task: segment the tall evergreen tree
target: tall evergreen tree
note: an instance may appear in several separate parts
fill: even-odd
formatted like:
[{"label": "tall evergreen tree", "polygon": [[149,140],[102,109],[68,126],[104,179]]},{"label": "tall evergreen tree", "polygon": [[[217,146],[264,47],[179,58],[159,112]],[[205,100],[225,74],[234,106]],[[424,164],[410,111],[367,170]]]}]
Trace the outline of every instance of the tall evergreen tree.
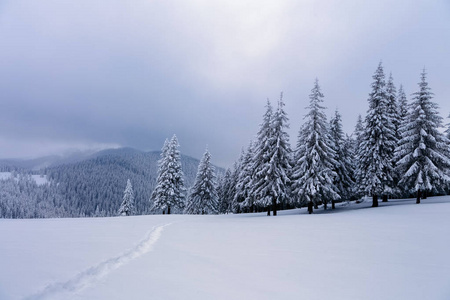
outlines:
[{"label": "tall evergreen tree", "polygon": [[[254,173],[252,178],[251,187],[252,187],[251,194],[255,197],[255,201],[260,205],[266,207],[272,204],[272,198],[269,192],[268,185],[269,180],[268,176],[270,165],[269,166],[270,154],[270,141],[272,138],[272,129],[271,125],[273,114],[273,109],[269,100],[267,100],[266,111],[263,117],[263,121],[260,125],[260,128],[257,135],[253,160],[253,165]],[[268,207],[268,215],[270,215],[270,207]]]},{"label": "tall evergreen tree", "polygon": [[162,209],[164,214],[166,208],[169,215],[172,207],[181,209],[184,208],[185,191],[184,182],[184,175],[181,169],[181,162],[180,153],[178,149],[179,145],[175,134],[168,143],[166,142],[162,150],[157,179],[157,183],[151,197],[153,201],[153,209]]},{"label": "tall evergreen tree", "polygon": [[[342,128],[342,119],[340,114],[336,108],[335,114],[330,121],[330,134],[332,142],[333,148],[336,154],[335,159],[336,164],[333,166],[333,170],[336,174],[333,181],[339,192],[341,198],[350,199],[351,195],[351,190],[354,186],[354,182],[352,178],[353,172],[353,167],[351,161],[350,149],[348,147],[344,138],[344,134]],[[334,208],[334,200],[332,200],[332,208]]]},{"label": "tall evergreen tree", "polygon": [[254,179],[253,184],[254,188],[253,192],[257,199],[259,205],[268,207],[268,216],[272,207],[273,215],[277,215],[277,205],[286,202],[290,194],[290,179],[289,177],[291,168],[290,161],[290,153],[289,138],[285,128],[288,128],[288,119],[284,109],[283,95],[281,94],[276,111],[273,115],[269,101],[263,123],[258,134],[258,142],[254,156],[255,168]]},{"label": "tall evergreen tree", "polygon": [[253,141],[251,141],[245,153],[243,153],[241,164],[241,172],[239,173],[238,180],[236,187],[235,201],[240,203],[241,209],[246,210],[253,212],[254,208],[255,200],[251,191],[251,183],[254,170],[253,169],[253,163],[254,145]]},{"label": "tall evergreen tree", "polygon": [[124,194],[122,203],[119,209],[118,214],[121,215],[129,216],[133,214],[134,214],[134,194],[132,186],[130,179],[129,180],[128,178],[126,187],[124,191]]},{"label": "tall evergreen tree", "polygon": [[232,185],[232,173],[230,169],[228,168],[223,176],[220,181],[218,190],[219,204],[219,213],[223,213],[223,214],[232,212],[232,197],[231,193]]},{"label": "tall evergreen tree", "polygon": [[362,142],[364,131],[364,126],[362,118],[362,117],[359,113],[358,117],[354,132],[356,145],[357,147],[358,149]]},{"label": "tall evergreen tree", "polygon": [[386,85],[387,107],[387,112],[388,114],[394,129],[395,136],[394,136],[396,140],[395,142],[397,142],[400,137],[399,133],[400,119],[400,115],[399,106],[397,100],[397,93],[396,88],[393,81],[392,72],[389,77],[388,81]]},{"label": "tall evergreen tree", "polygon": [[[393,170],[392,174],[393,182],[391,187],[392,189],[391,195],[398,191],[397,184],[399,180],[399,176],[397,172],[395,172],[395,163],[393,159],[394,151],[398,144],[399,139],[401,138],[400,131],[401,119],[399,107],[397,100],[397,93],[396,88],[393,81],[392,72],[389,77],[388,81],[386,85],[387,107],[387,112],[394,132],[394,134],[391,138],[392,140],[390,152],[391,165]],[[387,195],[385,194],[383,198],[383,202],[387,202]]]},{"label": "tall evergreen tree", "polygon": [[292,169],[291,160],[292,151],[289,142],[289,136],[286,131],[289,127],[287,114],[284,109],[285,104],[283,100],[283,93],[281,93],[277,108],[271,123],[273,134],[271,140],[271,145],[270,168],[272,201],[273,216],[277,214],[277,204],[284,204],[289,201],[291,201],[291,180],[290,178]]},{"label": "tall evergreen tree", "polygon": [[365,192],[362,186],[362,182],[365,171],[360,164],[360,161],[358,157],[361,147],[363,139],[364,133],[364,126],[362,118],[359,113],[353,136],[354,134],[353,152],[353,156],[354,174],[354,178],[356,183],[353,188],[353,193],[358,197],[364,196]]},{"label": "tall evergreen tree", "polygon": [[417,193],[417,203],[420,203],[421,195],[426,197],[426,192],[443,190],[444,186],[450,179],[447,173],[450,167],[450,160],[448,146],[448,141],[444,135],[437,129],[442,126],[442,120],[437,111],[438,105],[431,101],[433,94],[428,86],[425,69],[423,70],[419,87],[419,91],[415,93],[410,106],[410,112],[408,117],[408,121],[402,129],[402,138],[395,152],[398,170],[404,175],[398,184],[403,185],[411,191]]},{"label": "tall evergreen tree", "polygon": [[360,189],[366,193],[371,195],[373,200],[373,207],[378,207],[378,194],[383,195],[384,200],[387,200],[387,196],[393,192],[393,171],[394,173],[392,162],[393,154],[396,144],[395,133],[395,129],[388,113],[388,98],[386,92],[384,71],[381,62],[373,76],[372,91],[369,95],[369,109],[366,116],[364,125],[365,125],[362,142],[358,151],[358,173]]},{"label": "tall evergreen tree", "polygon": [[239,175],[241,171],[242,162],[243,156],[241,152],[241,155],[237,161],[233,164],[233,169],[231,174],[230,187],[229,196],[230,194],[230,204],[231,202],[230,208],[232,212],[237,213],[241,213],[241,210],[240,203],[236,201],[236,189],[239,179]]},{"label": "tall evergreen tree", "polygon": [[206,150],[199,164],[196,178],[193,186],[190,191],[185,212],[189,214],[218,214],[218,197],[216,187],[216,179],[214,167],[211,163],[211,156],[208,150]]},{"label": "tall evergreen tree", "polygon": [[292,173],[293,186],[293,194],[301,201],[311,202],[317,208],[318,202],[323,202],[325,210],[329,200],[339,199],[338,189],[334,184],[334,179],[337,174],[333,171],[333,167],[337,165],[335,158],[336,154],[327,128],[327,119],[322,105],[324,96],[316,79],[314,86],[310,95],[309,113],[305,116],[306,120],[299,132],[297,147],[294,154],[295,162]]},{"label": "tall evergreen tree", "polygon": [[408,112],[408,105],[407,98],[402,85],[400,85],[397,97],[397,102],[399,118],[399,138],[400,140],[402,135],[400,127],[402,127],[406,120],[407,120]]}]

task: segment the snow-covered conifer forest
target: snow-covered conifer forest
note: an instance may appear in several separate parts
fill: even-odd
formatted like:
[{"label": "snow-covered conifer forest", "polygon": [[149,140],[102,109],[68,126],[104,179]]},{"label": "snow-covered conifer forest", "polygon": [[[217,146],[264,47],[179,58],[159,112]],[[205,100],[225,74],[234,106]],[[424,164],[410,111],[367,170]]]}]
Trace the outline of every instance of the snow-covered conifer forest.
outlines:
[{"label": "snow-covered conifer forest", "polygon": [[163,145],[161,152],[146,153],[128,148],[102,151],[74,161],[60,162],[42,168],[24,167],[26,162],[2,161],[0,183],[0,217],[7,218],[88,217],[169,213],[209,214],[265,212],[276,215],[278,210],[307,207],[311,213],[321,205],[323,209],[334,209],[336,203],[371,197],[373,207],[377,207],[380,201],[387,202],[391,199],[415,197],[417,202],[429,196],[449,194],[450,187],[450,124],[445,127],[424,69],[420,75],[418,86],[409,100],[402,86],[397,90],[392,73],[387,78],[381,62],[375,71],[367,100],[368,109],[364,117],[359,116],[353,133],[343,133],[341,115],[337,109],[327,119],[326,98],[318,79],[313,82],[306,113],[294,147],[290,146],[290,138],[286,130],[290,126],[282,93],[275,106],[267,99],[266,109],[258,132],[231,168],[225,170],[212,166],[213,156],[207,150],[200,162],[180,154],[178,141],[175,135]]},{"label": "snow-covered conifer forest", "polygon": [[[0,275],[0,299],[247,299],[432,299],[445,300],[450,298],[448,248],[450,201],[450,124],[445,127],[424,69],[420,75],[418,87],[409,100],[402,86],[397,90],[392,73],[387,79],[381,62],[375,71],[367,100],[367,112],[358,116],[353,133],[344,133],[339,109],[329,113],[326,107],[327,96],[318,79],[313,81],[306,112],[293,148],[290,143],[288,114],[282,93],[275,105],[268,99],[259,129],[233,165],[225,170],[213,165],[214,156],[207,147],[200,161],[183,155],[176,135],[166,140],[159,152],[144,152],[130,148],[110,149],[87,155],[56,160],[47,158],[31,161],[0,161],[0,256],[4,258]],[[68,217],[105,217],[101,218],[72,218]]]}]

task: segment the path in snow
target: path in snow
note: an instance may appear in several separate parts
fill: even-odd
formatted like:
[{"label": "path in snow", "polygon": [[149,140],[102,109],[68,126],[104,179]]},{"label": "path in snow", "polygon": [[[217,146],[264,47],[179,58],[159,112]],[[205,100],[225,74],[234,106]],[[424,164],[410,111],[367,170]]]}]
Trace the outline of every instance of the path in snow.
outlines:
[{"label": "path in snow", "polygon": [[153,246],[160,237],[164,227],[171,224],[167,224],[153,227],[142,241],[134,247],[121,255],[109,259],[78,274],[67,281],[63,282],[57,282],[49,285],[39,292],[24,299],[30,300],[45,299],[56,294],[65,293],[76,293],[90,286],[106,276],[114,270],[147,253],[152,250]]}]

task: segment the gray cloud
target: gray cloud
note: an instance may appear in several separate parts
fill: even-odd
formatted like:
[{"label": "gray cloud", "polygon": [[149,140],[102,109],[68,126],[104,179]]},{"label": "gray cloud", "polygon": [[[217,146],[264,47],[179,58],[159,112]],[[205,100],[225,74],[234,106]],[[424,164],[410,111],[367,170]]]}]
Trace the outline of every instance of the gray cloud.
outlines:
[{"label": "gray cloud", "polygon": [[0,156],[28,156],[77,147],[82,148],[120,145],[152,150],[160,149],[165,138],[177,133],[183,153],[197,157],[201,156],[207,143],[217,165],[229,166],[257,131],[267,97],[275,101],[284,90],[287,112],[291,121],[291,143],[295,145],[298,128],[302,122],[314,78],[319,77],[330,113],[338,107],[343,115],[345,131],[352,132],[358,114],[365,115],[372,74],[381,59],[387,73],[392,71],[397,86],[402,83],[408,95],[416,91],[421,70],[425,65],[429,74],[429,82],[444,117],[450,112],[448,74],[450,67],[450,6],[447,1],[300,1],[210,1],[202,0],[180,1],[19,1],[5,1],[0,7],[0,104]]}]

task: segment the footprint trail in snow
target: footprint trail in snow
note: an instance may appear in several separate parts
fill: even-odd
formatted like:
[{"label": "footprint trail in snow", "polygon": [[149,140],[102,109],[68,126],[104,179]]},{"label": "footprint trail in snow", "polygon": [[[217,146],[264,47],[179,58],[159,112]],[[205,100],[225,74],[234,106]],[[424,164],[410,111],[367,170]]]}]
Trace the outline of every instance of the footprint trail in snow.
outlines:
[{"label": "footprint trail in snow", "polygon": [[39,292],[24,299],[28,300],[45,299],[59,293],[76,293],[90,286],[106,276],[111,272],[117,269],[131,261],[151,251],[154,245],[160,237],[164,227],[171,224],[166,224],[164,225],[153,227],[151,231],[147,233],[146,237],[141,242],[131,249],[121,255],[109,259],[78,274],[69,280],[64,282],[57,282],[49,285]]}]

